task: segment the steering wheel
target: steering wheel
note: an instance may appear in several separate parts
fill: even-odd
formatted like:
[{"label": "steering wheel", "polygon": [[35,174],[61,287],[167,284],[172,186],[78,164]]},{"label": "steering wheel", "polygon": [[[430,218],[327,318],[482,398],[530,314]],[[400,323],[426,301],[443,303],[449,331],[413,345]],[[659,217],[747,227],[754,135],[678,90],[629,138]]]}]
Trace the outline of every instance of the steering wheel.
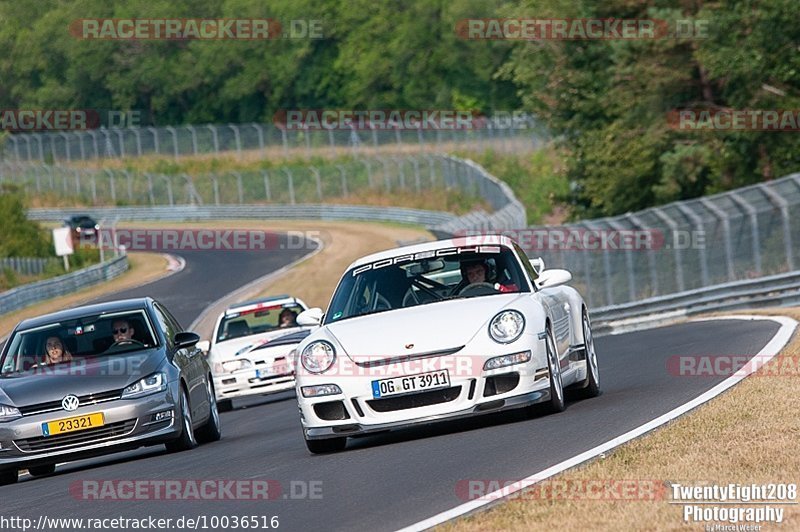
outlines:
[{"label": "steering wheel", "polygon": [[483,282],[477,283],[470,284],[461,289],[457,294],[461,296],[474,295],[488,295],[498,293],[498,292],[491,283]]},{"label": "steering wheel", "polygon": [[391,304],[382,294],[378,293],[376,297],[375,305],[373,310],[389,310],[392,308]]},{"label": "steering wheel", "polygon": [[142,342],[132,338],[130,339],[120,340],[115,342],[105,350],[108,351],[120,347],[128,345],[132,345],[135,344],[142,347],[146,347],[146,344]]}]

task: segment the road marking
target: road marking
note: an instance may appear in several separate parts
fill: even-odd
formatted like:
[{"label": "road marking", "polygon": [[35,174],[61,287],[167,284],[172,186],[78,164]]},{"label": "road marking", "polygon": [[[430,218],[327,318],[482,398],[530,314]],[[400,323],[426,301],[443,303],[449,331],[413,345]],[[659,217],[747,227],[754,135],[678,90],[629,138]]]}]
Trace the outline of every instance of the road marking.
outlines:
[{"label": "road marking", "polygon": [[587,461],[667,423],[714,398],[741,381],[779,353],[781,348],[788,343],[798,324],[797,320],[782,316],[733,315],[708,318],[699,318],[692,321],[728,320],[732,319],[749,320],[770,320],[778,323],[782,326],[769,342],[752,358],[759,357],[760,365],[749,364],[741,369],[750,368],[746,373],[733,375],[694,399],[632,430],[560,463],[536,473],[517,482],[512,486],[505,487],[484,496],[484,500],[475,500],[465,503],[399,530],[398,532],[405,532],[425,530],[473,512],[485,506],[502,502],[511,495],[528,487]]}]

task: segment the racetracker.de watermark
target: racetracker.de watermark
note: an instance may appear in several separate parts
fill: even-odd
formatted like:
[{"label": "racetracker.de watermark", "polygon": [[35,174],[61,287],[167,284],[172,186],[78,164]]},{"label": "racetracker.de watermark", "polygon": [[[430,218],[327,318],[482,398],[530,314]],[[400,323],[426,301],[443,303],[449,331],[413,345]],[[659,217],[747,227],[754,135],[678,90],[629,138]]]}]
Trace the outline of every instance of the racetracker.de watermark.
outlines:
[{"label": "racetracker.de watermark", "polygon": [[564,18],[472,18],[459,20],[456,24],[455,32],[458,37],[469,40],[526,40],[530,41],[545,40],[647,40],[671,38],[687,39],[708,37],[708,20],[703,19],[670,21],[659,19],[648,19],[584,18],[580,19]]},{"label": "racetracker.de watermark", "polygon": [[655,501],[667,499],[667,489],[664,481],[647,479],[597,479],[549,480],[473,479],[462,479],[457,482],[455,488],[456,496],[463,501],[481,500],[488,501],[506,498],[513,500],[539,500],[610,501]]},{"label": "racetracker.de watermark", "polygon": [[469,230],[459,231],[455,235],[463,245],[496,245],[499,241],[498,236],[504,236],[513,239],[525,252],[558,251],[651,251],[667,249],[704,249],[706,244],[705,231],[676,230],[664,231],[660,229],[595,229],[564,227],[531,229],[509,229],[490,231]]},{"label": "racetracker.de watermark", "polygon": [[796,109],[684,109],[667,112],[667,123],[673,129],[684,131],[737,131],[796,132],[800,131],[800,110]]},{"label": "racetracker.de watermark", "polygon": [[77,110],[73,109],[0,109],[0,131],[17,132],[58,131],[65,131],[86,130],[99,128],[102,124],[100,111],[90,109]]},{"label": "racetracker.de watermark", "polygon": [[292,480],[285,482],[272,479],[115,479],[93,480],[84,479],[72,482],[69,487],[69,492],[73,499],[84,501],[262,501],[289,499],[294,500],[319,500],[323,498],[323,480]]},{"label": "racetracker.de watermark", "polygon": [[294,39],[323,39],[322,21],[298,19],[283,22],[270,18],[164,18],[157,19],[143,18],[92,18],[74,20],[69,27],[70,34],[77,39],[90,40],[268,40],[285,38]]},{"label": "racetracker.de watermark", "polygon": [[282,233],[245,229],[173,229],[119,228],[115,229],[101,228],[98,233],[79,233],[79,248],[92,248],[100,246],[106,249],[113,249],[122,246],[128,251],[264,251],[315,249],[320,238],[320,231],[290,231]]},{"label": "racetracker.de watermark", "polygon": [[769,357],[757,355],[735,354],[721,354],[719,355],[672,355],[666,361],[666,369],[669,375],[681,377],[722,377],[739,376],[743,377],[749,375],[765,377],[800,377],[800,356],[785,356]]},{"label": "racetracker.de watermark", "polygon": [[400,109],[348,110],[336,109],[288,110],[284,109],[276,112],[272,119],[275,126],[287,130],[444,130],[454,130],[477,129],[486,121],[472,111],[464,111],[448,109]]}]

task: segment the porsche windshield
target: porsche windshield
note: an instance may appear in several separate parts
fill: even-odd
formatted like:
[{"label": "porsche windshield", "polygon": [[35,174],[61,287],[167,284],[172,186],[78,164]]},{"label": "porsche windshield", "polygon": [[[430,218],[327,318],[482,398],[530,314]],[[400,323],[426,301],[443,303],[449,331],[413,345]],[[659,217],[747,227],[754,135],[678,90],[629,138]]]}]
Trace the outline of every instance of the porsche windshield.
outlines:
[{"label": "porsche windshield", "polygon": [[529,288],[516,258],[510,249],[498,246],[484,246],[481,253],[452,248],[386,259],[354,268],[347,272],[338,286],[325,319],[326,324],[353,317],[401,308],[405,308],[458,298],[487,296],[511,292],[528,292]]},{"label": "porsche windshield", "polygon": [[57,322],[32,329],[17,332],[9,341],[9,345],[0,365],[0,376],[23,372],[47,373],[86,357],[127,353],[153,347],[157,344],[149,321],[143,311],[128,311],[120,313],[87,316],[62,322]]}]

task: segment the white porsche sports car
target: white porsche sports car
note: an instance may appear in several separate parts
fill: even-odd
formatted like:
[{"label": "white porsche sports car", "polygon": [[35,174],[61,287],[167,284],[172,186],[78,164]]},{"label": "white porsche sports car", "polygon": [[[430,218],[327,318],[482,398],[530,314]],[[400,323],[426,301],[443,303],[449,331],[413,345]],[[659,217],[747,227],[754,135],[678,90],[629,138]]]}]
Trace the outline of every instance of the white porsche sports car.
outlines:
[{"label": "white porsche sports car", "polygon": [[564,389],[571,386],[587,397],[599,395],[599,375],[587,306],[578,291],[564,284],[572,279],[569,271],[558,269],[545,270],[542,259],[529,260],[521,248],[506,236],[484,235],[413,245],[369,255],[351,264],[336,288],[326,313],[315,307],[298,316],[299,324],[322,325],[297,346],[297,393],[304,435],[309,450],[314,453],[343,450],[349,437],[452,418],[487,413],[545,403],[552,412],[565,409]]},{"label": "white porsche sports car", "polygon": [[294,389],[295,371],[289,352],[310,333],[310,328],[297,325],[297,316],[308,308],[299,298],[282,295],[235,304],[219,315],[212,340],[197,344],[201,349],[208,352],[208,361],[212,371],[217,402],[219,411],[229,411],[232,407],[232,398],[267,394]]}]

